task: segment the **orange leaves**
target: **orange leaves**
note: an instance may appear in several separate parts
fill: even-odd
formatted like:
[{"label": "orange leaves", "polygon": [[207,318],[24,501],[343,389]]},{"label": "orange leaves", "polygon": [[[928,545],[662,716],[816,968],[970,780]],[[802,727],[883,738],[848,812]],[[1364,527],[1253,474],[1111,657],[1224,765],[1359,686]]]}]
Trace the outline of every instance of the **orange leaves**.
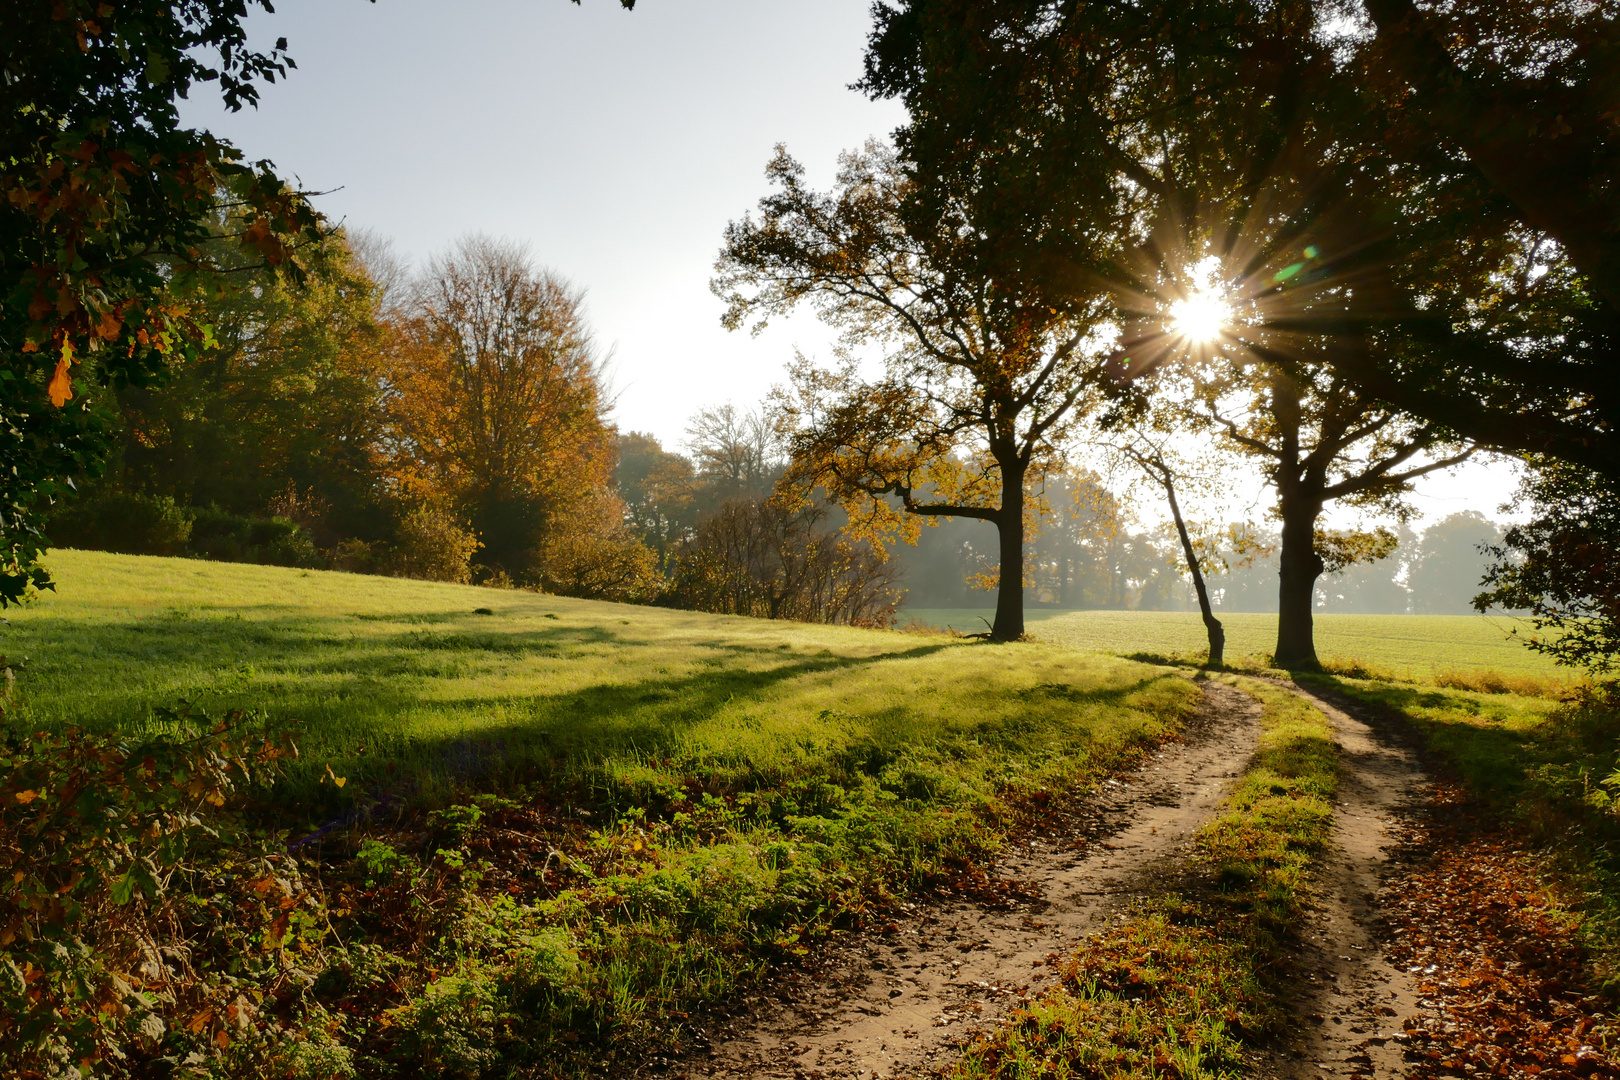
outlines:
[{"label": "orange leaves", "polygon": [[[1590,977],[1575,925],[1551,910],[1529,861],[1500,836],[1484,830],[1465,812],[1459,825],[1417,834],[1423,859],[1392,883],[1388,905],[1394,940],[1389,955],[1397,964],[1429,973],[1418,989],[1424,996],[1424,1011],[1405,1020],[1410,1076],[1423,1080],[1450,1072],[1541,1075],[1561,1077],[1620,1077],[1620,1065],[1599,1049],[1612,1039],[1598,999],[1587,995],[1583,985]],[[1459,789],[1442,786],[1434,802],[1456,803]]]},{"label": "orange leaves", "polygon": [[52,378],[47,387],[47,392],[53,406],[60,408],[73,396],[72,382],[69,373],[71,361],[71,346],[64,343],[62,356],[58,361]]}]

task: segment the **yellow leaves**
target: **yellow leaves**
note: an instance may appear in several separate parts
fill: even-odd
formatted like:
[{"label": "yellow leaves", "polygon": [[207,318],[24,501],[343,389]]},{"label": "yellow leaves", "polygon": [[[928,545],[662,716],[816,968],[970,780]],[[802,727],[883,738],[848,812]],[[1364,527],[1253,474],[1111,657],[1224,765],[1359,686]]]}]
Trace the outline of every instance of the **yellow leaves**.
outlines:
[{"label": "yellow leaves", "polygon": [[337,788],[342,788],[346,783],[346,777],[338,776],[333,772],[329,763],[325,767],[324,775],[320,778],[319,783],[324,784],[329,777]]},{"label": "yellow leaves", "polygon": [[25,789],[15,793],[14,796],[16,802],[22,805],[28,805],[38,798],[40,793],[32,789]]}]

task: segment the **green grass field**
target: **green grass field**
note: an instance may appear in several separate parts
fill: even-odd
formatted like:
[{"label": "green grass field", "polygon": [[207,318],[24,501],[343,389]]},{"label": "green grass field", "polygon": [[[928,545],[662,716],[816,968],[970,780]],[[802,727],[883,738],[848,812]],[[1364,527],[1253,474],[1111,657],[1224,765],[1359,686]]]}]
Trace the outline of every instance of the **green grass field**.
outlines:
[{"label": "green grass field", "polygon": [[[1432,616],[1320,614],[1315,619],[1317,653],[1325,660],[1354,660],[1388,669],[1401,676],[1423,682],[1439,671],[1492,669],[1507,674],[1546,677],[1565,675],[1548,658],[1530,651],[1509,635],[1519,621],[1500,616]],[[1030,608],[1025,614],[1029,632],[1035,639],[1071,647],[1127,655],[1138,653],[1168,655],[1202,653],[1206,646],[1205,632],[1197,612],[1063,611]],[[1275,614],[1229,614],[1221,617],[1227,636],[1227,657],[1230,662],[1270,655],[1275,646],[1276,618]],[[925,624],[970,633],[983,630],[993,609],[918,609],[903,609],[901,623],[914,619]]]},{"label": "green grass field", "polygon": [[718,616],[407,580],[269,567],[59,551],[47,560],[59,582],[57,592],[11,614],[0,638],[0,653],[26,661],[9,721],[16,726],[138,729],[153,722],[154,708],[189,699],[214,712],[232,708],[262,709],[305,725],[305,763],[365,777],[389,766],[455,780],[514,763],[542,764],[552,773],[599,769],[604,761],[675,761],[706,774],[785,767],[860,744],[901,745],[921,740],[1001,740],[1031,771],[1095,738],[1107,743],[1138,722],[1127,701],[1135,693],[1171,701],[1187,692],[1183,682],[1150,667],[1055,647],[1007,650],[940,638]]},{"label": "green grass field", "polygon": [[[943,636],[782,623],[340,573],[64,551],[48,557],[59,590],[10,613],[0,628],[0,653],[23,664],[2,722],[7,735],[72,726],[163,741],[171,735],[159,710],[187,699],[216,714],[239,707],[300,725],[303,755],[290,774],[220,810],[252,825],[207,833],[225,846],[185,873],[248,891],[219,908],[180,905],[184,920],[162,924],[174,949],[223,964],[249,939],[286,952],[313,986],[273,1039],[232,1041],[231,1075],[285,1075],[285,1054],[350,1064],[366,1060],[365,1076],[586,1075],[690,1048],[692,1017],[761,983],[774,961],[802,955],[828,934],[885,919],[897,899],[940,886],[971,890],[1010,829],[1039,822],[1056,799],[1078,796],[1180,725],[1200,697],[1189,671],[1106,654],[1192,652],[1202,644],[1194,620],[1183,615],[1072,613],[1034,623],[1040,640],[1003,646]],[[1429,621],[1366,620],[1323,645],[1389,665],[1461,664],[1454,642],[1422,638]],[[276,858],[321,886],[287,889],[301,921],[295,950],[275,914],[236,867]],[[152,1005],[172,1057],[223,1044],[172,997]],[[0,949],[0,964],[56,964],[22,935]],[[1264,651],[1262,616],[1257,630],[1233,623],[1233,654]],[[18,813],[57,814],[42,782],[17,799]],[[277,960],[249,990],[268,997],[283,976]],[[288,853],[285,841],[324,821],[322,839]],[[135,741],[99,760],[152,761]],[[147,860],[166,858],[168,838],[154,836]],[[53,975],[64,988],[84,982],[77,968]],[[72,956],[93,964],[102,946],[88,943]],[[388,813],[348,813],[350,803]]]},{"label": "green grass field", "polygon": [[[207,834],[239,838],[175,880],[234,882],[248,894],[216,909],[191,904],[162,928],[166,945],[225,971],[244,939],[285,951],[314,987],[273,1040],[228,1039],[236,1056],[220,1075],[346,1075],[364,1057],[367,1077],[600,1076],[625,1062],[684,1052],[691,1015],[757,984],[772,961],[804,954],[817,939],[880,915],[898,898],[945,883],[972,888],[1008,830],[1037,819],[1053,798],[1075,797],[1179,726],[1200,695],[1184,672],[1048,644],[993,645],[944,637],[763,621],[339,573],[62,551],[48,557],[59,591],[8,615],[0,652],[27,657],[4,722],[8,735],[72,726],[150,741],[97,752],[97,760],[170,760],[173,734],[158,710],[187,698],[215,714],[237,706],[301,724],[301,758],[287,775],[220,810],[254,823]],[[306,936],[287,946],[291,915],[263,927],[249,918],[262,908],[236,866],[293,861],[319,888],[286,887]],[[218,1046],[177,995],[150,1005],[175,1059]],[[0,947],[0,970],[59,963],[20,935]],[[16,802],[19,813],[55,814],[53,781],[41,781]],[[274,995],[283,969],[273,963],[243,983],[258,1001]],[[53,986],[116,985],[98,973],[61,969]],[[287,1054],[337,1063],[321,1072],[288,1072]],[[142,856],[156,866],[182,848],[163,836]],[[108,945],[100,938],[64,955],[93,965]],[[112,911],[106,880],[76,879]],[[51,999],[41,1008],[56,1031],[71,1031]],[[288,856],[285,842],[302,833],[320,837]],[[32,744],[12,739],[5,750],[25,762]]]}]

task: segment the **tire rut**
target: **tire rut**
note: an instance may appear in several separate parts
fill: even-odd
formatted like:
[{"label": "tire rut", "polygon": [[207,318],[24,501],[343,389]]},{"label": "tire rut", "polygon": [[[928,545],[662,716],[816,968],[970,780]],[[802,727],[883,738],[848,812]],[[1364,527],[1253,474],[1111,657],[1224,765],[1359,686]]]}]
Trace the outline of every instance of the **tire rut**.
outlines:
[{"label": "tire rut", "polygon": [[1298,695],[1322,711],[1334,725],[1341,750],[1341,776],[1331,848],[1315,877],[1316,901],[1301,930],[1301,949],[1293,964],[1299,989],[1289,1004],[1298,1017],[1291,1036],[1272,1046],[1260,1071],[1279,1078],[1404,1076],[1401,1018],[1418,1011],[1417,981],[1386,958],[1379,935],[1379,894],[1400,844],[1396,818],[1423,799],[1429,781],[1417,759],[1384,725],[1373,726],[1357,716],[1353,703],[1279,679],[1276,684]]},{"label": "tire rut", "polygon": [[1101,921],[1172,873],[1255,750],[1261,709],[1250,697],[1224,684],[1203,681],[1203,703],[1180,742],[1163,745],[1131,773],[1105,781],[1075,814],[1053,814],[1046,828],[1007,843],[995,872],[1040,899],[1000,910],[968,899],[938,899],[914,905],[883,934],[864,934],[831,950],[814,968],[782,971],[738,1012],[710,1032],[709,1048],[675,1067],[675,1076],[729,1080],[851,1080],[914,1074],[948,1063],[961,1043],[1052,984],[1066,955]]}]

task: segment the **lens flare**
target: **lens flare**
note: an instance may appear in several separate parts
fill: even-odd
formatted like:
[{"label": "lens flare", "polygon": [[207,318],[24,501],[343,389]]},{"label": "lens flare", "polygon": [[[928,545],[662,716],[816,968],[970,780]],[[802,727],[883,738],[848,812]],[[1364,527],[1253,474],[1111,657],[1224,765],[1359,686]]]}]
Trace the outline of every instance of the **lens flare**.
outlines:
[{"label": "lens flare", "polygon": [[1190,342],[1200,344],[1212,343],[1220,338],[1231,323],[1233,313],[1231,307],[1218,292],[1208,289],[1201,289],[1170,305],[1169,312],[1172,332]]}]

